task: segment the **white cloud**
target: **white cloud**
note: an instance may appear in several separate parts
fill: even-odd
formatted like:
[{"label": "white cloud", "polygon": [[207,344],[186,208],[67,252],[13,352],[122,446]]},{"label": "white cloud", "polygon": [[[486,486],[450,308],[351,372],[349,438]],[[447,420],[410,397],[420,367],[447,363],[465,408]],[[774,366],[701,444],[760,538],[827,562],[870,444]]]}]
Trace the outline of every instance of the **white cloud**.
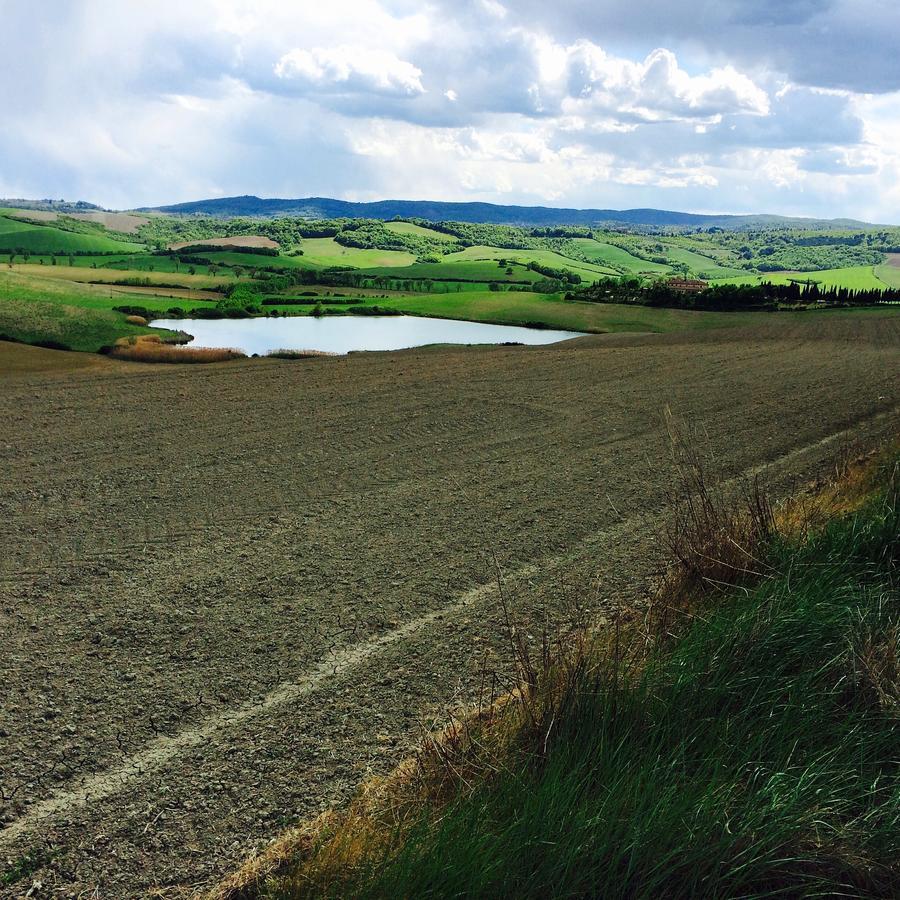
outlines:
[{"label": "white cloud", "polygon": [[568,113],[582,113],[587,108],[650,122],[671,119],[709,119],[729,114],[747,114],[763,116],[769,113],[769,99],[766,92],[745,75],[728,66],[714,69],[705,74],[692,76],[680,68],[674,54],[666,49],[656,49],[640,62],[614,57],[590,41],[579,41],[569,49],[566,77],[570,98],[565,107]]},{"label": "white cloud", "polygon": [[275,74],[280,78],[303,86],[327,91],[331,90],[392,95],[412,96],[426,92],[421,82],[422,70],[387,51],[358,46],[339,45],[334,47],[320,47],[309,50],[297,48],[285,53],[275,65]]},{"label": "white cloud", "polygon": [[[658,206],[847,215],[889,221],[900,207],[900,101],[898,63],[867,48],[849,17],[850,0],[735,0],[679,6],[648,0],[639,18],[625,2],[456,0],[329,0],[328,4],[258,0],[158,0],[151,6],[109,0],[46,0],[53,12],[36,20],[24,4],[1,3],[5,14],[0,36],[0,100],[5,114],[0,136],[0,193],[77,197],[120,207],[226,194],[396,196],[495,200],[579,206]],[[831,51],[839,24],[849,38],[842,55]],[[900,14],[883,12],[888,26]]]}]

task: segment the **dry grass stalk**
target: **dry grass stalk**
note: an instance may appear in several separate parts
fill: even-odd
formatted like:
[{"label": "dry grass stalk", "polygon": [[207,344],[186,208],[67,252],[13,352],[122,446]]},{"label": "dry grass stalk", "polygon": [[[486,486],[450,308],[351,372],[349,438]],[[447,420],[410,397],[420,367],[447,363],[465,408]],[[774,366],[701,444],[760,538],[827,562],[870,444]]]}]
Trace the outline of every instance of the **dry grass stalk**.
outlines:
[{"label": "dry grass stalk", "polygon": [[126,339],[118,342],[109,354],[114,358],[130,361],[148,363],[177,363],[196,364],[222,362],[247,357],[242,351],[230,348],[192,348],[163,343],[157,335],[149,335],[134,339]]},{"label": "dry grass stalk", "polygon": [[[306,885],[318,895],[374,854],[386,853],[403,844],[405,827],[418,821],[424,808],[438,816],[446,804],[500,772],[545,754],[554,727],[580,699],[574,685],[616,686],[644,666],[650,649],[668,638],[694,614],[711,588],[751,581],[767,574],[758,554],[762,542],[778,532],[775,513],[757,483],[730,498],[711,480],[695,445],[670,426],[680,483],[673,502],[674,520],[664,539],[676,562],[653,601],[647,619],[640,619],[630,610],[614,610],[612,620],[599,628],[580,627],[552,633],[545,627],[536,643],[515,619],[499,567],[497,573],[498,591],[514,669],[510,684],[500,684],[496,675],[483,674],[481,697],[473,711],[456,713],[442,731],[427,736],[416,756],[405,761],[387,777],[368,780],[345,811],[323,815],[305,827],[292,830],[210,894],[208,900],[251,900],[258,897],[267,879],[289,874],[293,885]],[[897,708],[900,676],[897,641],[868,645],[858,661],[860,672],[884,707]],[[835,504],[848,504],[868,484],[875,465],[871,453],[864,464],[840,465],[834,474],[844,485],[823,487]]]},{"label": "dry grass stalk", "polygon": [[278,349],[267,352],[266,358],[274,358],[292,360],[333,357],[339,354],[325,351],[308,349]]}]

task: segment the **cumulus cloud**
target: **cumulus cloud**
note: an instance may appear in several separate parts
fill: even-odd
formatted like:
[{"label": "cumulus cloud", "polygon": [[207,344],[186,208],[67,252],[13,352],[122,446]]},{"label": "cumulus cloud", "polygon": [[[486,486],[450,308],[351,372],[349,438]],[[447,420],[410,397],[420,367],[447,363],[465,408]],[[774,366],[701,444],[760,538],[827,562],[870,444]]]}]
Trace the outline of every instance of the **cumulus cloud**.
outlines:
[{"label": "cumulus cloud", "polygon": [[326,91],[373,93],[392,95],[412,96],[426,92],[421,82],[422,70],[387,51],[356,46],[338,45],[340,46],[308,49],[296,48],[284,54],[275,65],[275,74],[280,78],[305,87]]},{"label": "cumulus cloud", "polygon": [[0,99],[5,113],[0,136],[0,194],[65,195],[123,207],[246,192],[279,196],[326,194],[357,198],[396,196],[497,200],[579,206],[661,206],[714,210],[830,214],[889,220],[900,201],[900,64],[891,44],[900,26],[900,10],[869,0],[691,0],[678,4],[643,0],[638,16],[631,1],[562,0],[551,6],[537,0],[332,0],[327,4],[256,0],[158,0],[151,6],[108,0],[45,0],[39,19],[23,4],[0,0]]},{"label": "cumulus cloud", "polygon": [[[645,52],[661,45],[708,60],[723,59],[736,65],[775,69],[797,83],[812,86],[840,88],[862,93],[880,93],[900,90],[900,57],[896,52],[896,36],[900,31],[900,5],[879,0],[683,0],[642,0],[638,7],[632,0],[571,0],[550,4],[542,0],[505,0],[505,6],[537,30],[551,32],[563,40],[590,39],[605,46],[626,47]],[[478,0],[432,0],[446,11],[463,9],[474,16]]]},{"label": "cumulus cloud", "polygon": [[579,41],[569,49],[566,75],[571,102],[566,105],[566,112],[576,113],[586,108],[595,109],[624,118],[632,117],[646,121],[669,119],[712,118],[730,114],[766,115],[769,110],[769,96],[748,77],[729,66],[714,69],[705,74],[692,76],[679,67],[675,54],[666,49],[656,48],[641,63],[611,56],[600,47],[588,41]]}]

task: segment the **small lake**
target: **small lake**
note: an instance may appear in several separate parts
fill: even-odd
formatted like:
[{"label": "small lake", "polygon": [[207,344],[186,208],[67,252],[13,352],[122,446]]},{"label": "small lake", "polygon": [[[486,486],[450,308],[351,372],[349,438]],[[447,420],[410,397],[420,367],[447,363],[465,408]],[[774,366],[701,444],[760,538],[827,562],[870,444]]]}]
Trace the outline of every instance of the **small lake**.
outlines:
[{"label": "small lake", "polygon": [[340,354],[352,351],[388,351],[433,344],[496,344],[510,342],[532,345],[545,345],[581,336],[578,332],[487,324],[465,321],[402,315],[398,316],[339,316],[201,320],[196,319],[154,320],[150,323],[154,327],[184,331],[194,336],[191,347],[237,348],[246,353],[263,355],[277,349],[317,350]]}]

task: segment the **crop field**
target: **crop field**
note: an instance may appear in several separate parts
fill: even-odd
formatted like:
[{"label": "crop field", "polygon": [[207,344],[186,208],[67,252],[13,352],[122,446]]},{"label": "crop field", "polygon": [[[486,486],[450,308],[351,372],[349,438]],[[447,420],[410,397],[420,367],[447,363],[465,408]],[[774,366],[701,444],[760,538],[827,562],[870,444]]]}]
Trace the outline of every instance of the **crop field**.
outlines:
[{"label": "crop field", "polygon": [[0,897],[17,897],[36,879],[60,896],[169,897],[202,889],[287,825],[346,799],[366,776],[384,772],[417,745],[425,728],[477,694],[482,672],[507,666],[497,572],[513,615],[524,623],[565,621],[574,605],[601,616],[639,599],[656,565],[655,527],[664,517],[670,480],[666,411],[701,435],[717,479],[759,474],[777,486],[816,476],[846,440],[889,434],[897,428],[900,318],[850,313],[746,319],[741,327],[654,335],[603,335],[549,347],[429,350],[305,360],[244,360],[188,370],[108,360],[67,373],[37,348],[0,349],[0,365],[17,366],[0,393],[0,547],[0,626],[3,634],[0,760],[5,792],[0,805]]}]

